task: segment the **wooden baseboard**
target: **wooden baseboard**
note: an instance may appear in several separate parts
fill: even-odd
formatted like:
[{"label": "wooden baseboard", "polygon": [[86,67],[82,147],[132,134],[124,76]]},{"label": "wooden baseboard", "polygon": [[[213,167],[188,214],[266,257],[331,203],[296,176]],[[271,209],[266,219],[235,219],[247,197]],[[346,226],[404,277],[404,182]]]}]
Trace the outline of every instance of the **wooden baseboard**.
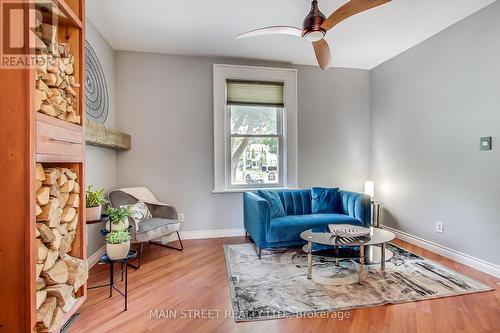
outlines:
[{"label": "wooden baseboard", "polygon": [[430,241],[421,238],[396,229],[383,225],[382,228],[395,233],[397,238],[404,241],[420,247],[443,256],[458,262],[495,277],[500,278],[500,266],[466,254]]},{"label": "wooden baseboard", "polygon": [[104,245],[98,250],[90,256],[89,256],[87,260],[88,266],[89,269],[93,267],[95,265],[100,261],[101,257],[106,251],[106,246]]},{"label": "wooden baseboard", "polygon": [[232,229],[216,229],[208,230],[186,231],[180,231],[181,239],[201,239],[214,238],[231,237],[244,236],[245,232],[244,228],[236,228]]}]

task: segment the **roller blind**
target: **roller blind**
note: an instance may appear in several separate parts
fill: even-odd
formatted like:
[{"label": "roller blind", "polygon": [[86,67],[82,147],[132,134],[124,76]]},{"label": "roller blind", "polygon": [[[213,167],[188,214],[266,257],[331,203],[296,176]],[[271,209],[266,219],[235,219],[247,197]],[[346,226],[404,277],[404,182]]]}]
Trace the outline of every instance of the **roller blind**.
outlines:
[{"label": "roller blind", "polygon": [[226,80],[227,96],[227,105],[250,105],[269,106],[284,107],[284,82],[247,81],[239,80]]}]

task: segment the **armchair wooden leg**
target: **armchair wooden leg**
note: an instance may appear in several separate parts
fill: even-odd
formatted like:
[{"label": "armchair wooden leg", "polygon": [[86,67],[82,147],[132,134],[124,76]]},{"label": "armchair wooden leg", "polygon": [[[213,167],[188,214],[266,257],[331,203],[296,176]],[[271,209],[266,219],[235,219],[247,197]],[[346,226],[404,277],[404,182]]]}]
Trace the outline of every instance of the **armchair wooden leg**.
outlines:
[{"label": "armchair wooden leg", "polygon": [[179,251],[183,251],[183,244],[179,234],[179,232],[176,232],[178,239],[178,240],[180,244],[180,249],[179,247],[175,247],[171,246],[156,242],[151,241],[148,243],[155,245],[164,247],[174,249]]},{"label": "armchair wooden leg", "polygon": [[[137,258],[137,265],[134,265],[130,263],[127,261],[127,265],[137,270],[138,269],[139,269],[141,265],[142,256],[144,244],[143,241],[140,246],[139,251]],[[123,275],[123,271],[122,269],[122,273]]]}]

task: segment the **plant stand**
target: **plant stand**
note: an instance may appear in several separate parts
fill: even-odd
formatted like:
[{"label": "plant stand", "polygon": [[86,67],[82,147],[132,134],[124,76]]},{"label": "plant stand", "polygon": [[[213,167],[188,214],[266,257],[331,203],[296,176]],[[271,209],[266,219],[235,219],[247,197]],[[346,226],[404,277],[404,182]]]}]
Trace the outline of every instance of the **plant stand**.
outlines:
[{"label": "plant stand", "polygon": [[[128,254],[125,258],[117,260],[112,260],[108,258],[107,254],[103,254],[101,258],[101,262],[109,264],[109,283],[102,285],[89,287],[86,289],[90,290],[103,287],[109,287],[109,298],[113,297],[113,289],[117,291],[121,295],[124,297],[124,311],[127,311],[128,303],[128,261],[137,257],[137,250],[130,250]],[[124,279],[125,287],[124,291],[117,288],[114,283],[114,264],[119,262],[121,267],[120,271],[122,276],[122,282]]]}]

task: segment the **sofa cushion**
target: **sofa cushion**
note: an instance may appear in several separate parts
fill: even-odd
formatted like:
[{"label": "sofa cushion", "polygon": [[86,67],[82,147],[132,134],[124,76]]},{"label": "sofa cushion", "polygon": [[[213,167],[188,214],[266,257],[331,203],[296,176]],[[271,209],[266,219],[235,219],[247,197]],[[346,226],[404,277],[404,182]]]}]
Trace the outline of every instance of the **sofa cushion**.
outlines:
[{"label": "sofa cushion", "polygon": [[329,188],[313,187],[311,190],[312,212],[313,214],[322,213],[341,213],[341,199],[340,194],[338,188]]},{"label": "sofa cushion", "polygon": [[270,206],[270,211],[271,219],[276,217],[280,217],[285,216],[285,212],[281,201],[276,191],[258,190],[258,194],[268,202]]},{"label": "sofa cushion", "polygon": [[266,239],[269,242],[280,242],[291,241],[300,239],[300,233],[311,228],[319,228],[324,227],[326,233],[328,230],[328,224],[343,224],[362,225],[361,221],[346,215],[340,214],[310,214],[308,215],[300,215],[279,217],[272,219],[270,225]]},{"label": "sofa cushion", "polygon": [[277,192],[282,202],[286,215],[302,215],[311,214],[311,190],[281,190]]},{"label": "sofa cushion", "polygon": [[173,232],[179,231],[180,227],[180,221],[160,218],[152,218],[141,221],[138,226],[138,230],[135,235],[135,241],[138,242],[147,242],[147,241],[165,236]]}]

